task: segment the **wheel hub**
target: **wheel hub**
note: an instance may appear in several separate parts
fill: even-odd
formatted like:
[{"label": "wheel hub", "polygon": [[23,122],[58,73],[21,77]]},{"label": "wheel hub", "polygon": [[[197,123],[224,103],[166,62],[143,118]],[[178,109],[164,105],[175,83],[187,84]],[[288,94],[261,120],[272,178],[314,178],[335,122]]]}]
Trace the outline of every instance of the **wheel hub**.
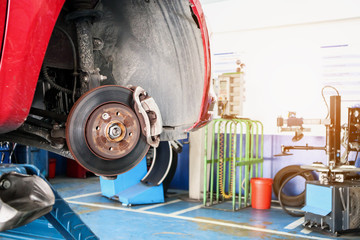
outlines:
[{"label": "wheel hub", "polygon": [[108,136],[110,141],[115,140],[121,137],[122,135],[122,138],[117,141],[121,141],[125,135],[125,126],[120,122],[116,122],[118,123],[114,123],[109,127]]},{"label": "wheel hub", "polygon": [[130,89],[114,85],[109,85],[96,88],[84,94],[74,105],[68,117],[66,125],[66,137],[67,145],[75,160],[85,168],[100,176],[114,176],[125,172],[136,166],[142,160],[149,148],[145,137],[141,132],[140,122],[136,114],[133,109],[134,104],[133,93]]},{"label": "wheel hub", "polygon": [[85,136],[89,147],[97,156],[106,160],[112,160],[120,158],[128,154],[135,146],[139,138],[140,132],[140,125],[134,112],[126,105],[119,103],[107,103],[94,110],[87,120]]}]

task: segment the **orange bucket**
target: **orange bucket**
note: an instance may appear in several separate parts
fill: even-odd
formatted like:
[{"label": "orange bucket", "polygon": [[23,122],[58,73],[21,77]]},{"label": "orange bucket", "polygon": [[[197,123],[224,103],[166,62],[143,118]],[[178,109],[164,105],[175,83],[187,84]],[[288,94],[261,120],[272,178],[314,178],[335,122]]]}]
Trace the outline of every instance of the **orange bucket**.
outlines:
[{"label": "orange bucket", "polygon": [[251,197],[251,202],[252,208],[259,209],[269,209],[271,205],[272,187],[273,179],[269,178],[252,178],[250,182],[251,182],[251,192],[252,190]]}]

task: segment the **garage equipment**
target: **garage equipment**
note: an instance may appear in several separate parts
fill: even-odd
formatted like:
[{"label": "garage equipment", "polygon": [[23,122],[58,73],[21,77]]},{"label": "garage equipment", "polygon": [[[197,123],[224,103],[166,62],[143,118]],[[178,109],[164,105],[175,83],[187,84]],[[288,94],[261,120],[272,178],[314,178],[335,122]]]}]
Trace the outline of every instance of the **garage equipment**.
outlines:
[{"label": "garage equipment", "polygon": [[116,179],[110,180],[111,179],[100,178],[102,195],[112,199],[120,201],[124,205],[132,205],[158,203],[164,202],[164,191],[165,193],[175,171],[177,162],[177,151],[181,151],[182,145],[179,143],[171,141],[162,141],[157,148],[151,148],[147,155],[139,164],[129,171],[120,175]]},{"label": "garage equipment", "polygon": [[[304,166],[301,168],[319,171],[319,182],[308,182],[306,186],[306,206],[302,209],[306,212],[304,226],[310,228],[315,228],[335,234],[350,231],[360,231],[360,214],[358,206],[360,199],[360,182],[356,173],[360,172],[360,168],[356,168],[349,160],[340,158],[340,143],[341,145],[340,133],[341,129],[340,124],[340,96],[330,96],[330,113],[331,125],[327,127],[327,144],[326,148],[328,157],[328,165],[314,163],[312,166]],[[357,147],[359,136],[358,125],[360,121],[360,115],[355,113],[358,109],[348,108],[348,141],[345,145],[355,147],[353,148],[349,147],[347,151],[355,150],[358,151]],[[327,196],[327,205],[320,198],[313,197],[320,192]]]},{"label": "garage equipment", "polygon": [[47,177],[48,177],[48,173],[50,169],[49,166],[49,161],[48,152],[42,149],[34,147],[17,144],[17,145],[16,149],[14,153],[14,157],[12,163],[33,165],[38,169],[39,169],[41,175]]},{"label": "garage equipment", "polygon": [[216,84],[215,88],[217,89],[218,103],[217,101],[218,107],[218,115],[226,115],[239,116],[243,115],[243,104],[245,101],[245,84],[244,73],[240,72],[235,73],[226,73],[219,75]]},{"label": "garage equipment", "polygon": [[[1,221],[0,226],[0,230],[8,230],[4,232],[0,232],[0,237],[15,238],[22,236],[24,239],[30,237],[33,239],[39,237],[43,237],[43,233],[39,227],[33,228],[34,224],[33,220],[44,223],[47,230],[50,223],[54,229],[58,231],[59,235],[66,239],[86,240],[98,239],[94,233],[87,227],[77,215],[51,186],[46,180],[42,178],[38,169],[31,165],[19,165],[4,164],[0,166],[0,179],[1,183],[0,192],[0,217]],[[36,219],[42,217],[41,219]],[[7,217],[10,219],[5,219]]]},{"label": "garage equipment", "polygon": [[[262,177],[263,169],[263,126],[261,122],[254,120],[233,118],[235,119],[217,119],[212,121],[205,129],[205,147],[203,204],[208,207],[222,202],[228,199],[232,199],[232,211],[237,210],[250,205],[250,179],[253,177]],[[209,140],[212,143],[208,149],[208,131],[211,131]],[[208,151],[212,152],[208,160]]]},{"label": "garage equipment", "polygon": [[360,209],[358,205],[360,198],[360,181],[355,181],[333,182],[328,184],[324,184],[317,181],[312,181],[306,183],[306,205],[303,209],[305,212],[305,220],[303,225],[308,228],[312,228],[331,233],[336,235],[346,231],[360,231]]},{"label": "garage equipment", "polygon": [[129,171],[123,174],[117,176],[116,180],[109,180],[102,177],[101,176],[100,180],[102,195],[111,199],[119,201],[126,206],[143,204],[160,203],[164,202],[164,197],[163,186],[162,184],[156,185],[157,186],[142,183],[141,180],[147,173],[146,158],[144,158],[139,164]]},{"label": "garage equipment", "polygon": [[354,161],[356,161],[356,159],[360,150],[360,108],[358,107],[354,107],[349,109],[348,114],[348,126],[346,130],[346,135],[348,138],[346,149],[347,151],[347,158],[348,156],[348,152],[352,151],[356,151],[356,156]]},{"label": "garage equipment", "polygon": [[[5,167],[0,169],[1,172],[0,181],[0,231],[2,231],[18,227],[26,224],[42,216],[51,211],[53,204],[54,206],[55,199],[54,195],[49,186],[42,178],[35,175],[29,175],[24,172],[22,173],[14,172],[14,168]],[[13,171],[8,172],[9,168]]]},{"label": "garage equipment", "polygon": [[[356,168],[353,162],[348,160],[348,152],[341,158],[341,118],[341,98],[339,94],[335,96],[330,96],[330,107],[328,117],[321,122],[326,125],[326,145],[323,149],[327,152],[327,163],[316,162],[308,166],[300,166],[306,170],[313,170],[319,172],[319,181],[308,181],[306,184],[306,204],[303,209],[305,212],[305,220],[303,225],[308,228],[313,228],[333,234],[337,234],[349,231],[360,231],[360,216],[358,208],[358,204],[360,201],[360,183],[358,175],[355,173],[360,172],[360,168]],[[348,108],[348,127],[344,128],[346,138],[343,138],[343,145],[347,147],[347,151],[358,151],[357,145],[359,140],[359,131],[360,115],[357,108]],[[334,88],[326,85],[323,89],[327,87]]]},{"label": "garage equipment", "polygon": [[0,145],[0,154],[1,154],[0,158],[0,162],[1,164],[5,163],[9,163],[10,147],[10,143],[6,142],[5,143],[1,142]]}]

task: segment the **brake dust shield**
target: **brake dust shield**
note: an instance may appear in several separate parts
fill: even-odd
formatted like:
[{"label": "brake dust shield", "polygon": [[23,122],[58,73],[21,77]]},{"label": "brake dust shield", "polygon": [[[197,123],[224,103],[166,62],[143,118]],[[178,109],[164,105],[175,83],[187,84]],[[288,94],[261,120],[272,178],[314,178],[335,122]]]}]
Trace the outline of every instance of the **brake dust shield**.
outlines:
[{"label": "brake dust shield", "polygon": [[66,137],[68,148],[78,163],[88,170],[98,175],[107,176],[114,176],[126,172],[135,166],[141,161],[148,151],[149,147],[144,136],[141,132],[140,122],[133,109],[134,103],[132,90],[120,86],[112,85],[98,87],[86,93],[76,102],[71,111],[68,118],[66,128]]}]

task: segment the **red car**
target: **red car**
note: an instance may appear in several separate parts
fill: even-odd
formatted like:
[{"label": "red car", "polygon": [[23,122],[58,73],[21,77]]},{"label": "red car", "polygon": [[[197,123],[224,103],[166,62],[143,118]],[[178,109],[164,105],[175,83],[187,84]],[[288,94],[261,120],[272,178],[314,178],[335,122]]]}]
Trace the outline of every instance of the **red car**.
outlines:
[{"label": "red car", "polygon": [[185,132],[201,127],[211,119],[209,108],[215,100],[209,93],[210,83],[210,57],[208,33],[199,0],[50,0],[1,0],[0,5],[0,42],[1,48],[0,83],[0,141],[9,141],[42,148],[76,160],[87,169],[101,176],[113,176],[131,169],[143,158],[150,146],[156,147],[160,141],[174,140],[183,138]]}]

